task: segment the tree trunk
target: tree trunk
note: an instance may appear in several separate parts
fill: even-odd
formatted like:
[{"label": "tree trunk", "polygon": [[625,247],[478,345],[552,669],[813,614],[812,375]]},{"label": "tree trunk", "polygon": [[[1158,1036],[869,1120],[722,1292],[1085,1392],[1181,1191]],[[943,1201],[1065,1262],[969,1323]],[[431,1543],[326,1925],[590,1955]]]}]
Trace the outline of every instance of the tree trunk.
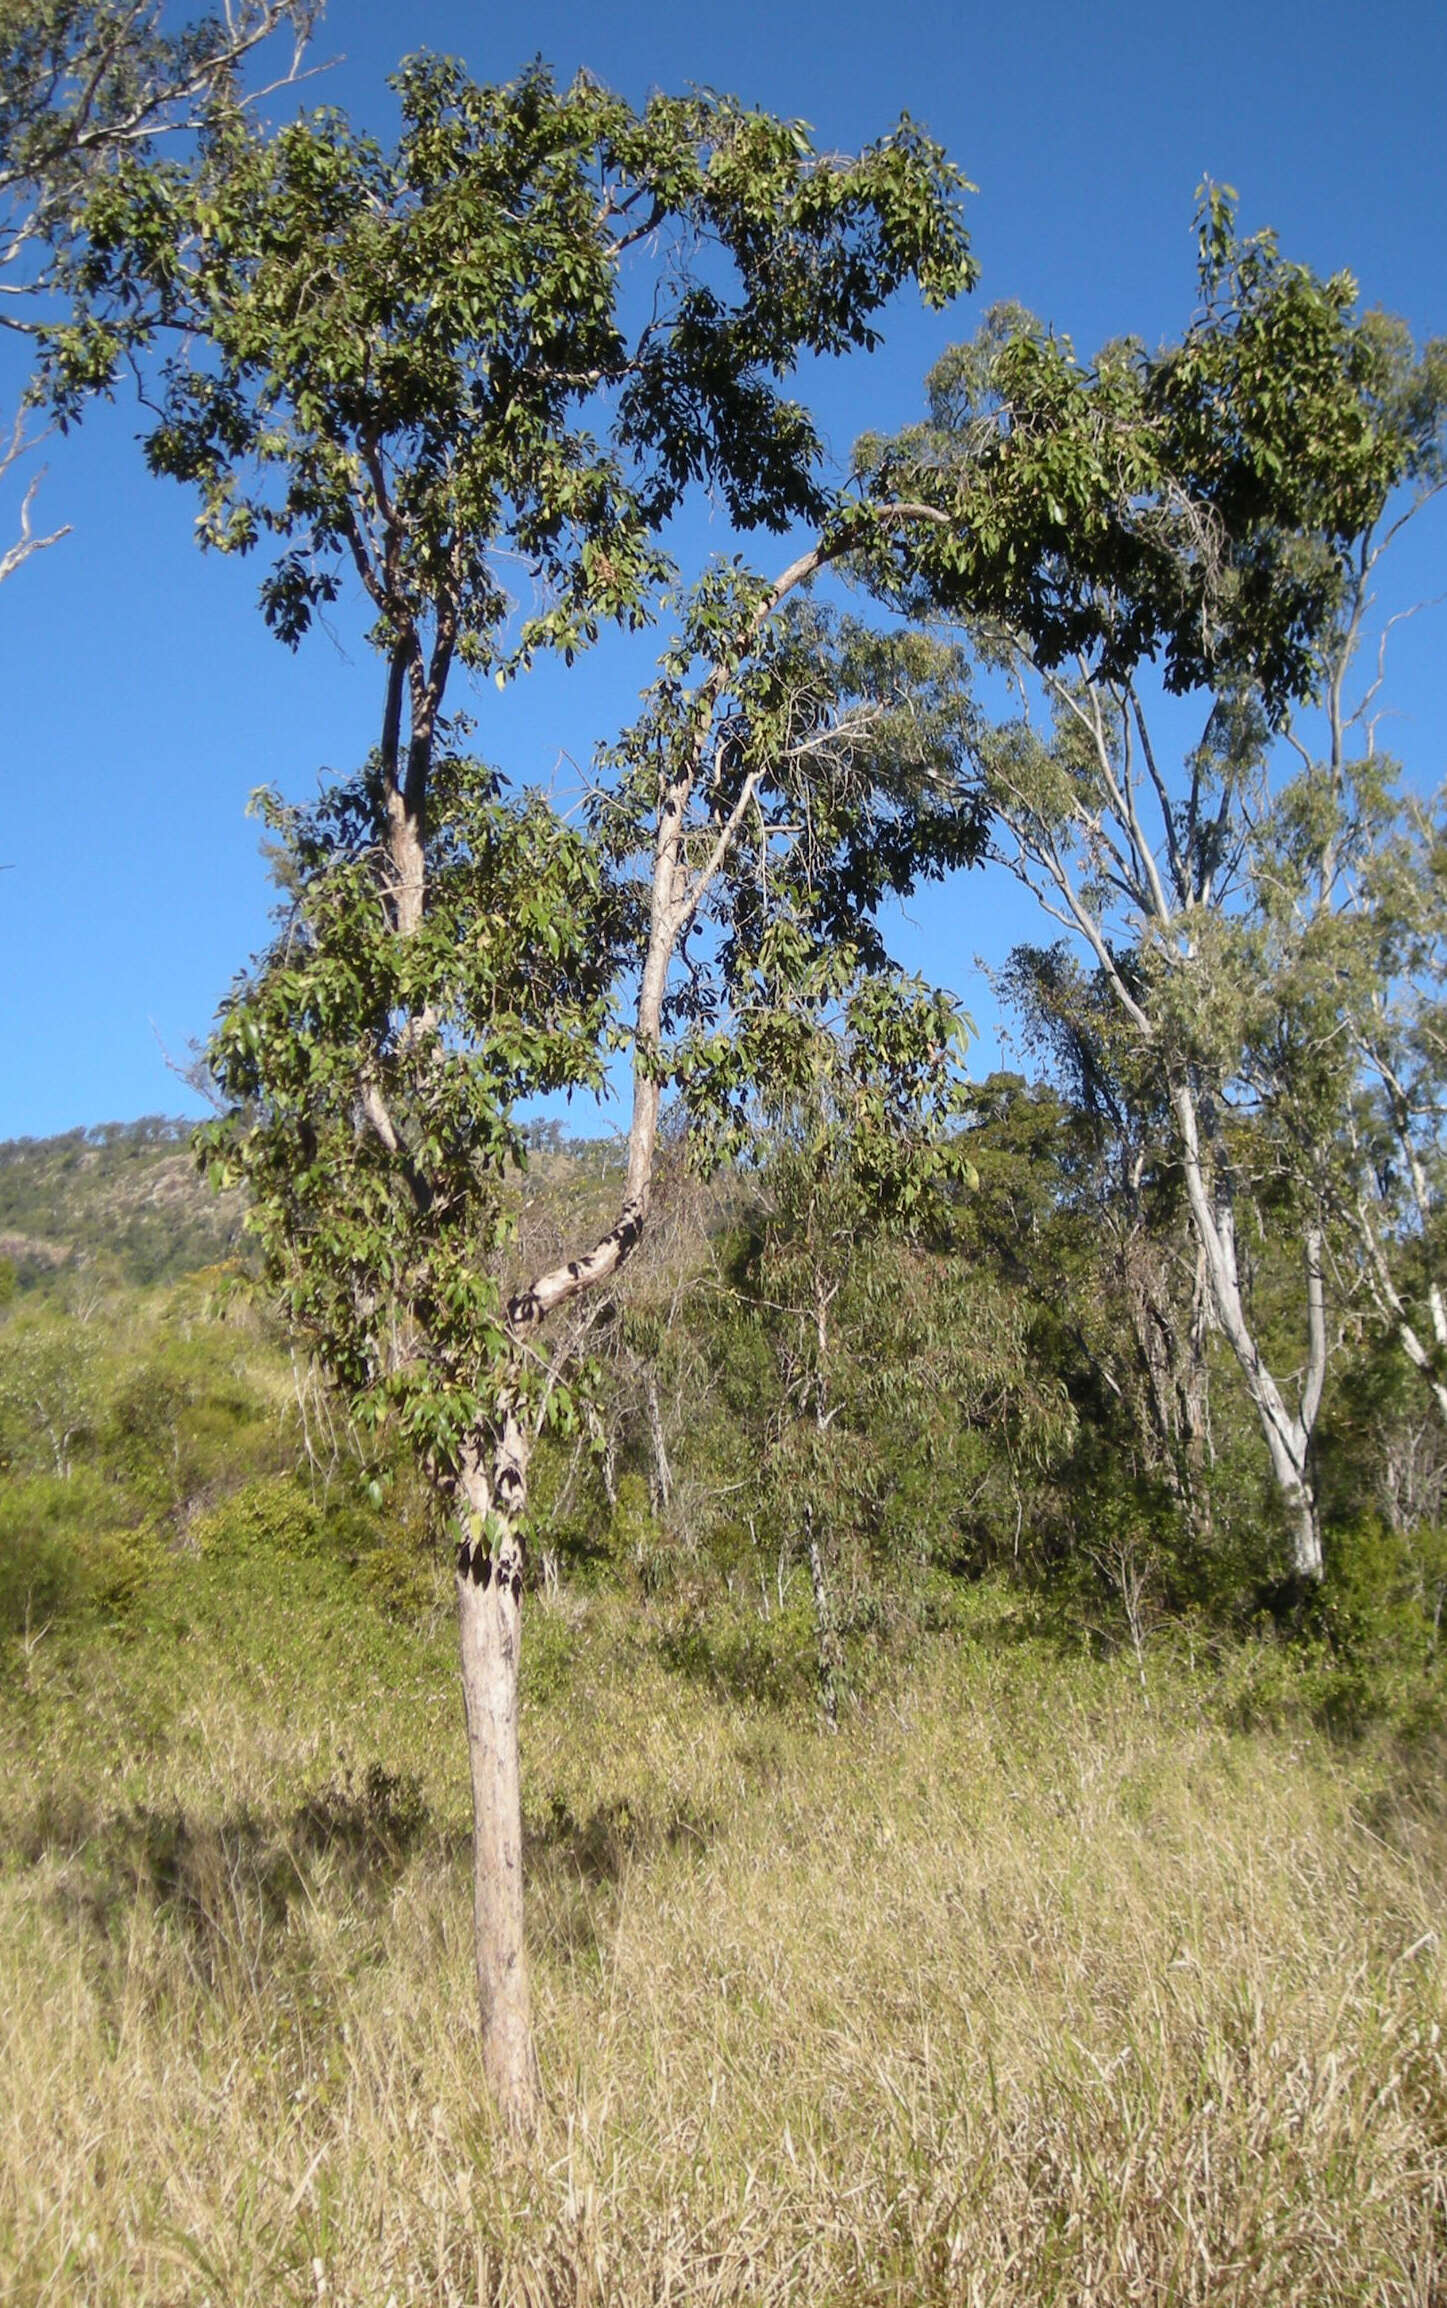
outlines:
[{"label": "tree trunk", "polygon": [[672,1475],[668,1455],[656,1377],[650,1367],[645,1374],[645,1388],[652,1466],[650,1485],[650,1505],[655,1516],[666,1517],[670,1511],[672,1496]]},{"label": "tree trunk", "polygon": [[[821,1699],[830,1731],[837,1731],[839,1687],[843,1680],[844,1659],[834,1617],[813,1501],[805,1498],[804,1517],[815,1619]],[[827,1286],[822,1272],[816,1268],[814,1282],[817,1363],[814,1374],[814,1408],[817,1451],[810,1481],[822,1475],[833,1412],[829,1399],[829,1368],[830,1354],[829,1311],[840,1285]]]},{"label": "tree trunk", "polygon": [[1364,1197],[1359,1197],[1351,1213],[1358,1238],[1365,1254],[1367,1283],[1380,1316],[1389,1324],[1409,1362],[1428,1387],[1443,1422],[1447,1425],[1447,1381],[1442,1374],[1442,1360],[1447,1348],[1447,1304],[1435,1279],[1428,1283],[1428,1304],[1435,1344],[1435,1352],[1425,1344],[1394,1281],[1381,1236]]},{"label": "tree trunk", "polygon": [[[513,2130],[525,2134],[535,2126],[542,2094],[533,2043],[524,1934],[518,1720],[524,1513],[529,1449],[504,1390],[497,1429],[474,1437],[463,1451],[458,1485],[469,1519],[457,1560],[461,1660],[474,1808],[475,1945],[486,2076],[499,2112]],[[693,740],[660,794],[654,845],[648,945],[640,978],[634,1037],[633,1102],[623,1194],[617,1222],[591,1249],[534,1278],[508,1300],[507,1335],[519,1358],[531,1352],[539,1328],[558,1307],[606,1282],[630,1256],[645,1230],[651,1197],[661,1095],[662,1012],[669,972],[679,940],[725,861],[749,806],[758,778],[749,777],[721,826],[710,819],[712,846],[702,864],[691,867],[684,822],[711,743],[713,713],[730,677],[731,657],[724,656],[698,691]],[[411,932],[422,919],[426,786],[430,749],[456,629],[456,615],[438,613],[438,639],[424,680],[415,635],[403,635],[393,656],[382,748],[394,914],[399,932]],[[751,639],[793,590],[833,558],[837,548],[818,546],[794,562],[749,617]],[[411,741],[406,778],[400,777],[400,721],[404,681],[411,684]]]},{"label": "tree trunk", "polygon": [[522,1546],[514,1518],[484,1504],[494,1490],[478,1469],[467,1469],[463,1481],[474,1516],[483,1516],[481,1533],[459,1547],[457,1576],[462,1679],[473,1799],[474,1937],[485,2077],[497,2111],[512,2132],[526,2136],[536,2124],[540,2098],[539,2077],[531,2030],[530,1997],[524,1930],[519,1738],[519,1675],[521,1651]]},{"label": "tree trunk", "polygon": [[1253,1339],[1246,1334],[1242,1346],[1229,1323],[1223,1323],[1236,1354],[1267,1448],[1275,1482],[1286,1509],[1292,1536],[1292,1571],[1298,1578],[1319,1581],[1324,1569],[1321,1536],[1309,1461],[1311,1423],[1290,1413],[1271,1374],[1262,1361]]},{"label": "tree trunk", "polygon": [[1304,1482],[1299,1490],[1293,1512],[1293,1569],[1298,1577],[1316,1583],[1324,1577],[1324,1559],[1320,1521],[1313,1488]]},{"label": "tree trunk", "polygon": [[830,1731],[838,1731],[839,1644],[813,1505],[806,1500],[804,1510],[808,1558],[816,1627],[817,1660],[821,1701]]},{"label": "tree trunk", "polygon": [[1194,1099],[1188,1086],[1178,1083],[1172,1088],[1172,1103],[1179,1126],[1183,1169],[1192,1218],[1205,1259],[1218,1320],[1240,1367],[1267,1449],[1274,1479],[1288,1515],[1292,1537],[1292,1571],[1297,1578],[1316,1582],[1323,1577],[1322,1543],[1310,1468],[1310,1447],[1325,1375],[1327,1354],[1320,1229],[1308,1226],[1304,1244],[1307,1282],[1308,1362],[1299,1415],[1292,1414],[1261,1354],[1246,1314],[1240,1285],[1233,1213],[1229,1203],[1214,1192],[1202,1157]]},{"label": "tree trunk", "polygon": [[1206,1325],[1202,1319],[1205,1277],[1203,1260],[1198,1254],[1196,1284],[1189,1312],[1178,1303],[1168,1258],[1149,1237],[1143,1220],[1135,1220],[1120,1247],[1119,1260],[1144,1391],[1133,1390],[1132,1409],[1151,1465],[1159,1470],[1191,1528],[1202,1540],[1209,1537],[1212,1525],[1209,1467],[1209,1370]]}]

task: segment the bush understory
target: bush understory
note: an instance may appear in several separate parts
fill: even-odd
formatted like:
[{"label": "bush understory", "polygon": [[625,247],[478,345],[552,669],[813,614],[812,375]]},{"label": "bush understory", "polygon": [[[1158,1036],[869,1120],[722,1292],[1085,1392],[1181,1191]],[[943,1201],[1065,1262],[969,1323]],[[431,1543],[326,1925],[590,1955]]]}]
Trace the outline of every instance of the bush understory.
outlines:
[{"label": "bush understory", "polygon": [[163,1556],[118,1615],[22,1635],[6,1651],[0,1950],[0,2290],[15,2305],[571,2302],[1435,2302],[1447,2291],[1447,2087],[1441,1911],[1447,1844],[1436,1754],[1381,1729],[1347,1742],[1319,1727],[1309,1673],[1273,1669],[1271,1720],[1249,1701],[1263,1674],[1249,1648],[1192,1668],[1163,1649],[1103,1658],[1036,1633],[1009,1592],[985,1581],[827,1734],[807,1697],[758,1699],[677,1663],[676,1604],[604,1591],[532,1599],[525,1690],[525,1790],[545,2126],[527,2152],[497,2136],[480,2091],[470,1937],[466,1780],[444,1576],[421,1614],[403,1622],[341,1553],[263,1546]]}]

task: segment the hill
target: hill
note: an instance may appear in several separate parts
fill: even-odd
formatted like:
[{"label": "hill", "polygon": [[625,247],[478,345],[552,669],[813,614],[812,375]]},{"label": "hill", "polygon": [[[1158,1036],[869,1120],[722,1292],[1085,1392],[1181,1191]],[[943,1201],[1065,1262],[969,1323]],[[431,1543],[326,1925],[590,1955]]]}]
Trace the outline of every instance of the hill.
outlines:
[{"label": "hill", "polygon": [[238,1195],[215,1195],[197,1170],[190,1152],[191,1122],[152,1115],[130,1123],[107,1123],[43,1139],[21,1138],[0,1143],[0,1259],[8,1261],[22,1290],[45,1284],[63,1270],[102,1260],[115,1280],[142,1286],[171,1281],[234,1254],[242,1239],[242,1204]]}]

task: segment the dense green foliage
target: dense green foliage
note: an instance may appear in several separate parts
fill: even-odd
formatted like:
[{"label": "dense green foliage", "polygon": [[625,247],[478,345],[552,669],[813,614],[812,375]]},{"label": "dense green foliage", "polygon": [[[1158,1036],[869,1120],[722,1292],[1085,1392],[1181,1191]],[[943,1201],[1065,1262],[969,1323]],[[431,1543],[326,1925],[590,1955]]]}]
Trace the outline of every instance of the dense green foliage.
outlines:
[{"label": "dense green foliage", "polygon": [[285,27],[300,50],[315,11],[303,0],[233,0],[223,14],[209,13],[176,27],[157,0],[6,0],[0,15],[0,262],[7,274],[6,326],[34,328],[44,315],[57,264],[74,252],[89,193],[111,172],[145,166],[161,136],[199,127],[215,109],[236,104],[241,70],[250,55]]},{"label": "dense green foliage", "polygon": [[[0,18],[0,330],[33,337],[65,312],[66,283],[85,246],[87,204],[117,172],[145,172],[160,142],[175,147],[239,104],[248,66],[261,50],[276,67],[271,86],[296,75],[314,12],[310,0],[237,0],[178,26],[163,0],[3,0]],[[68,528],[38,536],[30,515],[43,473],[33,468],[13,518],[14,538],[0,553],[0,584],[35,553],[69,535]],[[23,403],[0,436],[0,484],[30,459],[45,428],[29,424]],[[145,339],[155,316],[136,281],[115,329],[115,350]]]},{"label": "dense green foliage", "polygon": [[[503,1343],[502,1258],[515,1233],[515,1210],[503,1182],[527,1155],[515,1107],[524,1094],[598,1084],[615,953],[628,919],[625,904],[603,884],[589,848],[544,806],[502,800],[498,780],[469,762],[445,761],[434,770],[433,806],[444,830],[433,843],[427,918],[406,941],[393,934],[378,881],[376,777],[335,791],[310,815],[270,806],[271,822],[286,836],[291,902],[266,964],[229,1001],[211,1050],[212,1070],[232,1114],[204,1134],[215,1178],[248,1185],[250,1223],[291,1324],[319,1356],[357,1419],[372,1427],[388,1418],[430,1465],[455,1466],[463,1439],[480,1418]],[[359,1094],[379,1126],[357,1131]]]},{"label": "dense green foliage", "polygon": [[956,347],[931,372],[929,419],[892,441],[861,444],[878,488],[932,501],[951,518],[897,558],[896,583],[925,612],[943,607],[1021,637],[1042,669],[1072,666],[1083,653],[1108,678],[1127,682],[1145,662],[1157,662],[1174,692],[1246,690],[1274,720],[1316,686],[1320,650],[1349,603],[1361,544],[1399,492],[1430,489],[1440,480],[1447,344],[1437,340],[1418,353],[1402,323],[1358,308],[1358,283],[1345,271],[1326,279],[1282,255],[1274,233],[1238,236],[1234,192],[1206,186],[1198,218],[1200,306],[1180,341],[1150,352],[1138,338],[1120,339],[1083,364],[1070,342],[1018,306],[998,306],[975,342]]},{"label": "dense green foliage", "polygon": [[[805,129],[704,92],[633,109],[585,75],[563,90],[539,64],[510,87],[480,87],[450,60],[412,57],[396,78],[403,133],[390,153],[331,111],[300,118],[271,139],[249,131],[240,111],[214,124],[196,167],[119,169],[89,204],[74,323],[51,336],[52,384],[66,413],[110,382],[139,294],[156,332],[187,332],[165,366],[163,416],[146,441],[151,465],[202,490],[204,541],[239,552],[272,535],[282,546],[261,594],[268,621],[292,643],[338,589],[337,564],[352,564],[377,612],[379,644],[390,652],[427,620],[469,666],[515,670],[539,650],[583,647],[606,621],[647,618],[667,563],[657,532],[691,483],[711,483],[739,525],[777,528],[825,509],[821,446],[806,411],[779,389],[803,356],[872,343],[874,314],[906,279],[940,304],[974,277],[957,214],[959,175],[908,120],[854,160],[816,155]],[[513,603],[494,556],[507,549],[521,555],[551,604],[509,631]],[[642,324],[631,313],[626,259],[646,242],[660,304]]]},{"label": "dense green foliage", "polygon": [[[600,1305],[585,1340],[593,1374],[577,1431],[545,1434],[533,1484],[531,1580],[540,1591],[632,1594],[648,1608],[663,1658],[721,1692],[809,1703],[822,1669],[810,1532],[823,1553],[828,1670],[841,1706],[894,1673],[928,1628],[954,1624],[982,1577],[1005,1577],[1032,1623],[1069,1647],[1256,1662],[1232,1673],[1239,1704],[1314,1708],[1345,1728],[1383,1714],[1404,1728],[1428,1724],[1441,1704],[1438,1634],[1447,1581],[1441,1514],[1447,1453],[1400,1363],[1368,1325],[1334,1377],[1321,1423],[1328,1579],[1308,1611],[1278,1591],[1277,1531],[1229,1357],[1212,1353],[1210,1522],[1188,1515],[1162,1450],[1133,1308],[1129,1245],[1110,1227],[1111,1163],[1088,1114],[1006,1076],[963,1095],[956,1168],[969,1161],[972,1186],[941,1181],[925,1214],[894,1210],[813,1163],[819,1140],[797,1104],[765,1167],[704,1189],[670,1156],[655,1239]],[[24,1277],[0,1313],[0,1606],[9,1643],[78,1625],[137,1625],[183,1561],[322,1560],[403,1623],[438,1606],[449,1560],[428,1499],[385,1434],[352,1431],[226,1269],[154,1284],[85,1249],[94,1178],[69,1138],[5,1150],[15,1204],[73,1250],[68,1264]],[[526,1256],[608,1206],[616,1157],[602,1147],[540,1153],[505,1189]],[[174,1162],[167,1130],[154,1124],[110,1146],[142,1187]],[[1259,1287],[1270,1304],[1271,1258],[1264,1250]]]}]

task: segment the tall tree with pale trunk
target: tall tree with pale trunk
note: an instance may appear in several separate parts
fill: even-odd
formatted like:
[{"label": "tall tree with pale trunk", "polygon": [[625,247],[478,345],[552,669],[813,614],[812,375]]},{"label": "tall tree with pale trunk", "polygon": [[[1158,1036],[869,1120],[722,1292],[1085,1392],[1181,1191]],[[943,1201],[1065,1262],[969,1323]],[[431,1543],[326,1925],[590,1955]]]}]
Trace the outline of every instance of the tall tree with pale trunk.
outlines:
[{"label": "tall tree with pale trunk", "polygon": [[[961,618],[982,661],[1015,686],[1017,711],[981,721],[975,750],[995,814],[995,852],[1087,959],[1138,1062],[1151,1071],[1209,1281],[1213,1310],[1251,1399],[1291,1538],[1292,1573],[1313,1582],[1324,1568],[1311,1453],[1329,1355],[1327,1181],[1307,1150],[1335,1136],[1353,1076],[1344,1036],[1322,1038],[1295,965],[1334,908],[1336,864],[1330,839],[1305,857],[1286,821],[1346,792],[1343,757],[1308,767],[1295,801],[1280,791],[1276,738],[1317,698],[1335,711],[1380,547],[1442,482],[1447,345],[1416,353],[1402,325],[1358,308],[1355,282],[1287,262],[1270,234],[1237,238],[1232,195],[1210,189],[1199,212],[1201,309],[1180,342],[1150,354],[1134,339],[1108,346],[1090,367],[1026,313],[1006,308],[934,370],[926,424],[864,450],[876,495],[936,507],[943,524],[879,531],[878,590],[927,617]],[[1281,1153],[1306,1096],[1315,1113],[1274,1199],[1272,1223],[1293,1233],[1301,1273],[1298,1369],[1274,1367],[1253,1309],[1239,1235],[1262,1135],[1238,1127],[1249,1114]],[[1191,697],[1198,735],[1171,750],[1166,700]],[[1300,881],[1284,910],[1272,875],[1284,837]]]},{"label": "tall tree with pale trunk", "polygon": [[[540,1430],[579,1418],[558,1311],[616,1273],[647,1225],[663,1092],[727,1033],[731,915],[763,889],[827,938],[963,847],[952,722],[912,694],[899,652],[859,664],[797,633],[780,613],[881,515],[830,485],[813,423],[783,386],[800,357],[871,345],[879,307],[907,281],[936,304],[971,283],[956,173],[907,120],[855,159],[817,154],[805,129],[705,93],[631,107],[584,76],[564,90],[538,67],[509,87],[478,87],[456,66],[423,57],[400,72],[401,139],[390,152],[324,112],[262,140],[239,113],[215,125],[195,170],[108,180],[88,219],[80,310],[51,353],[62,408],[109,382],[131,281],[143,276],[164,358],[150,464],[200,488],[203,542],[239,553],[272,541],[261,604],[280,638],[295,644],[349,578],[369,601],[383,674],[377,745],[366,770],[304,814],[267,801],[291,901],[277,939],[226,1005],[211,1060],[231,1113],[208,1141],[218,1172],[247,1183],[270,1275],[359,1418],[385,1423],[409,1445],[455,1525],[462,1675],[473,1784],[477,1965],[487,2079],[504,2120],[526,2130],[540,2100],[523,1929],[518,1698],[530,1454]],[[663,528],[694,484],[706,487],[740,530],[812,524],[813,540],[774,578],[729,563],[696,585],[639,726],[600,765],[593,813],[579,826],[460,755],[445,713],[457,669],[507,685],[547,651],[571,661],[609,624],[643,625],[673,582]],[[610,1029],[632,1044],[633,1111],[617,1222],[547,1273],[513,1271],[508,1178],[525,1160],[521,1097],[600,1081]]]}]

